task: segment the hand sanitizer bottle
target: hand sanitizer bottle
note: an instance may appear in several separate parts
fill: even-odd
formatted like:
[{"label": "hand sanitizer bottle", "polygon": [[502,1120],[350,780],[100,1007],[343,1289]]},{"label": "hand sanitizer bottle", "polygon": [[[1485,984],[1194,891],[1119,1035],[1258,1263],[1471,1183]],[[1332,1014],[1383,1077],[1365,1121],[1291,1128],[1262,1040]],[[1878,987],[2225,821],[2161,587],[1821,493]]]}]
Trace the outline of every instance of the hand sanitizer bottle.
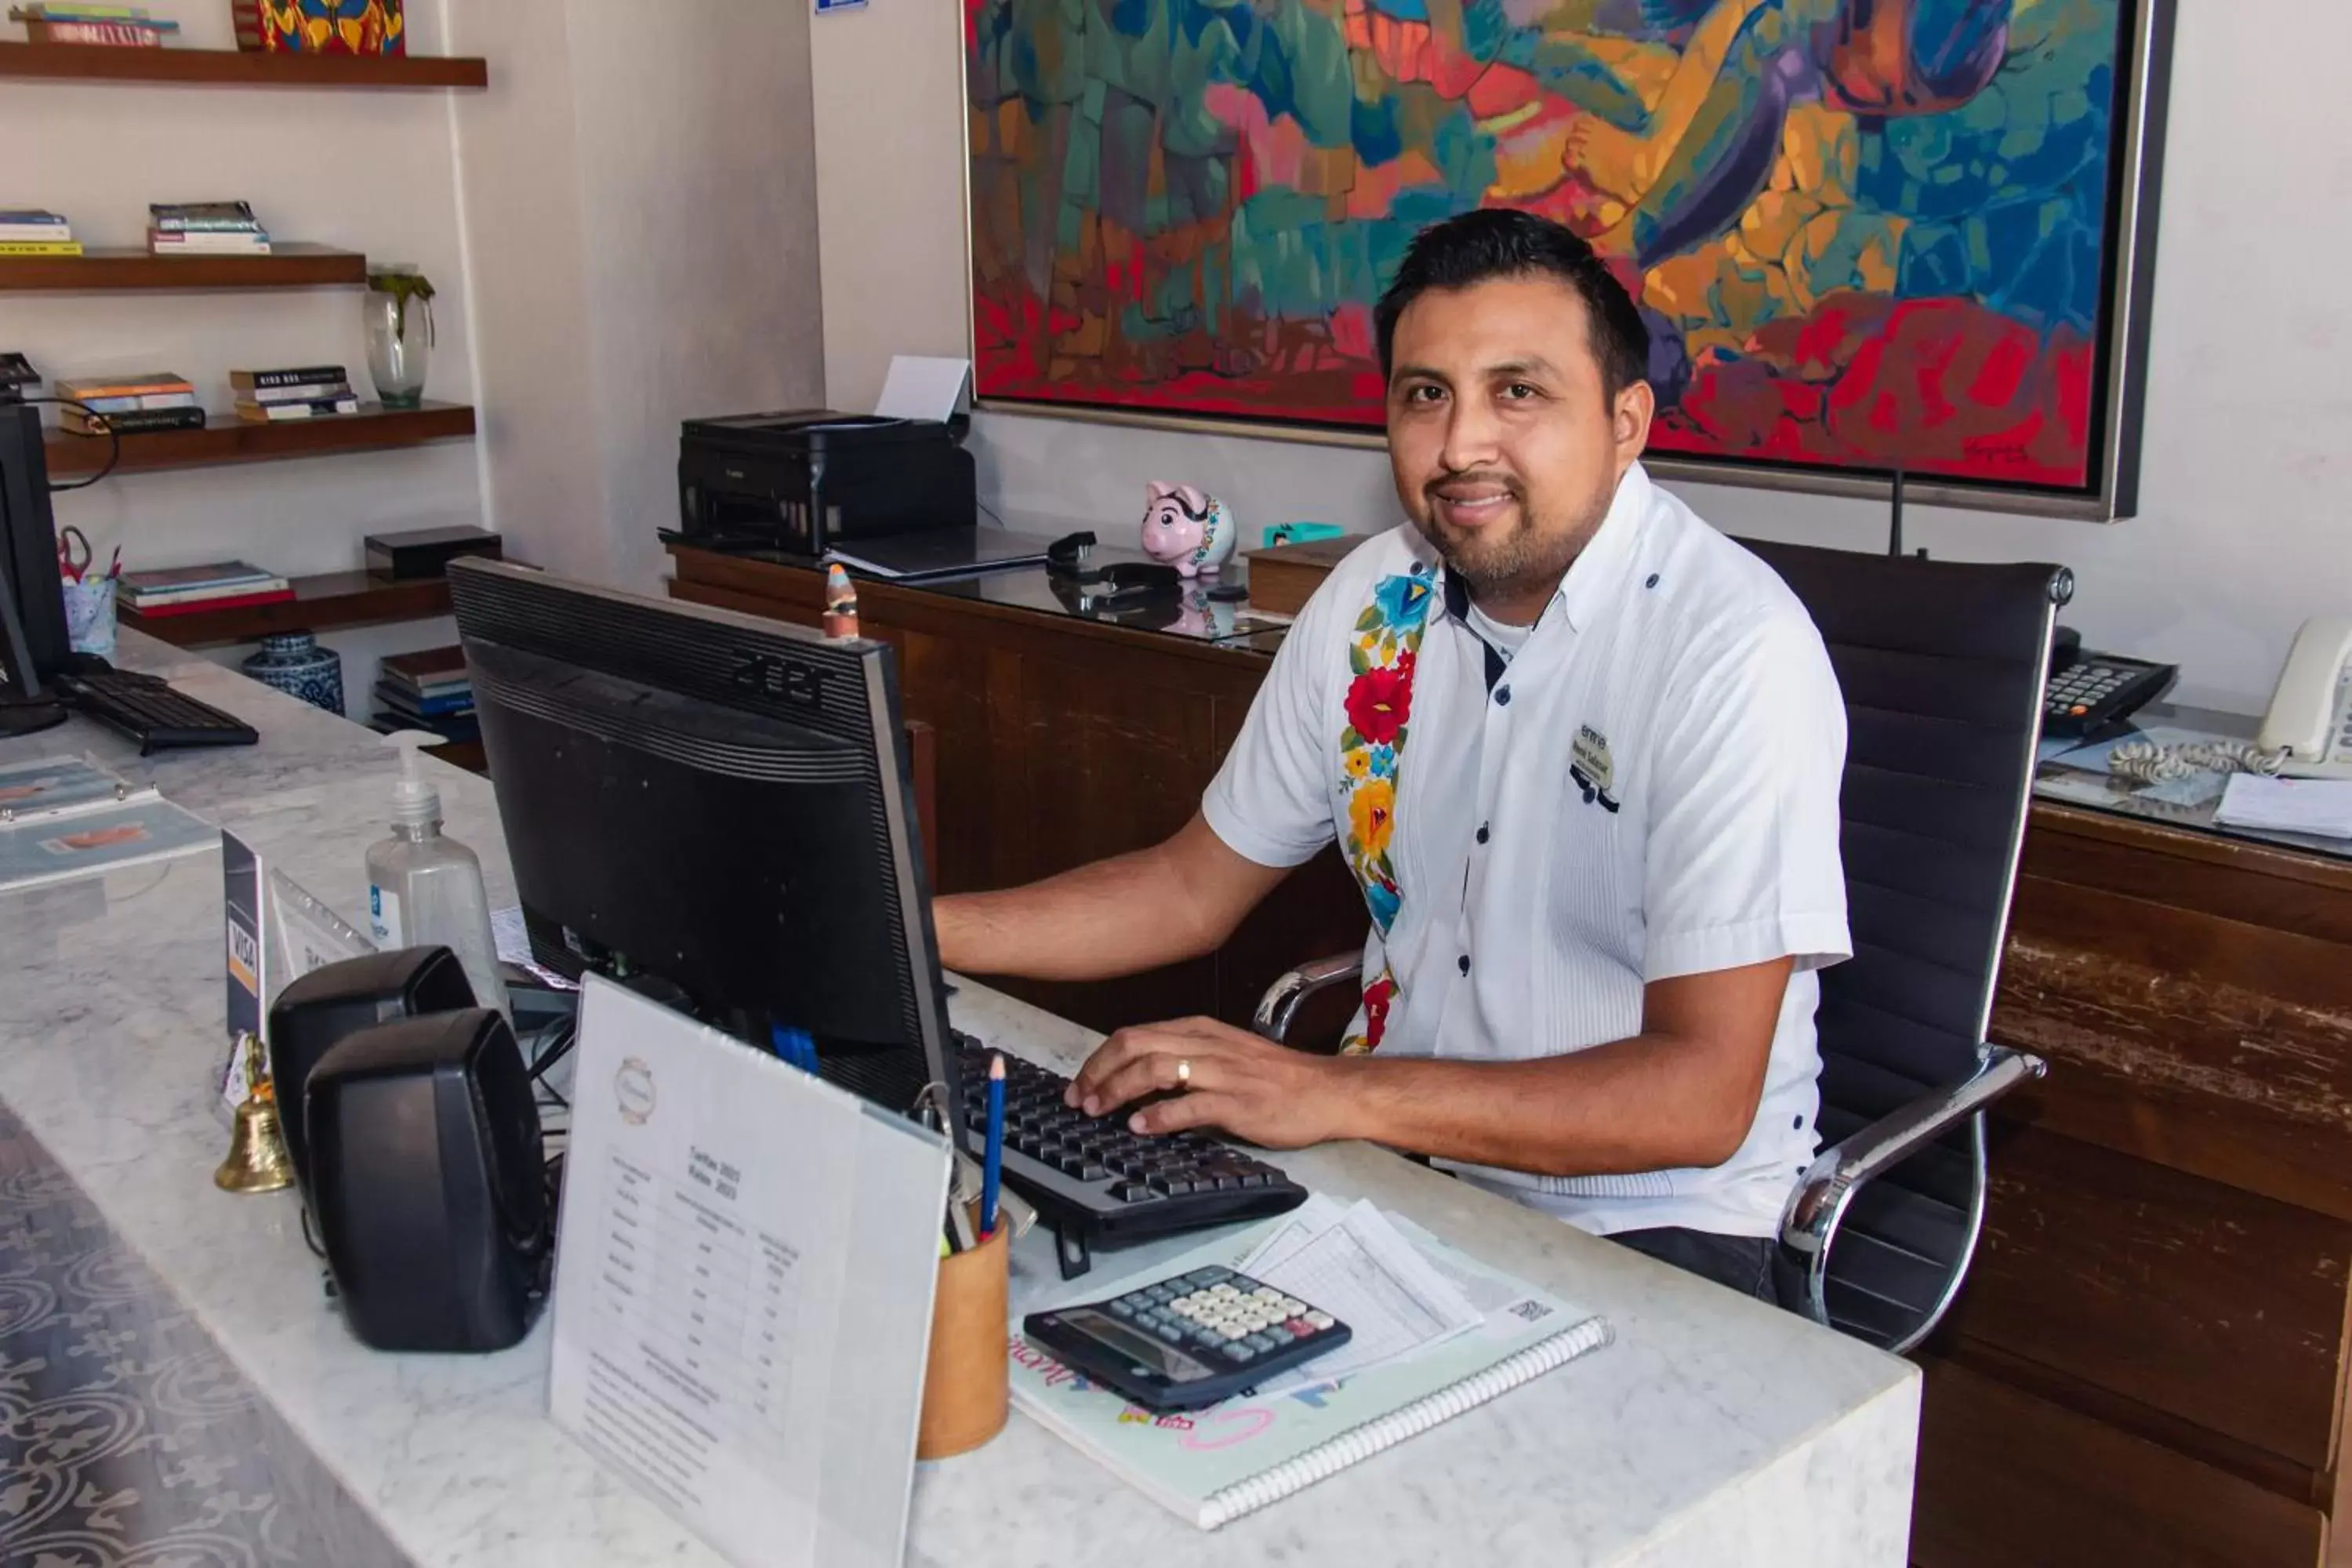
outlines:
[{"label": "hand sanitizer bottle", "polygon": [[493,1007],[511,1016],[510,1001],[499,974],[488,906],[478,858],[469,847],[442,833],[442,805],[436,790],[420,775],[416,751],[442,738],[425,731],[404,730],[386,738],[402,750],[402,775],[394,788],[392,836],[373,845],[366,854],[371,933],[381,949],[440,945],[450,948],[466,973],[478,1006]]}]

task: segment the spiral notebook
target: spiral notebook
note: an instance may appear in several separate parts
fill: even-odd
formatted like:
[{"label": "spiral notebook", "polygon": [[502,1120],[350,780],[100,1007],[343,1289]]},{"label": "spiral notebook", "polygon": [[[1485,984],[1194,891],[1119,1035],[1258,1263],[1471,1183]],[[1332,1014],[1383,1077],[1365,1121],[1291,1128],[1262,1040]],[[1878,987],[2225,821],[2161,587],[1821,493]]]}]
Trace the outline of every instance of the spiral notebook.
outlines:
[{"label": "spiral notebook", "polygon": [[[1015,1334],[1011,1346],[1011,1394],[1022,1409],[1169,1510],[1206,1531],[1272,1504],[1605,1345],[1612,1334],[1605,1321],[1466,1257],[1396,1215],[1385,1218],[1478,1310],[1475,1324],[1415,1352],[1332,1381],[1282,1380],[1277,1386],[1189,1414],[1156,1415],[1091,1382]],[[1277,1218],[1211,1243],[1127,1279],[1071,1292],[1068,1300],[1103,1300],[1166,1278],[1212,1265],[1241,1267],[1287,1223]]]}]

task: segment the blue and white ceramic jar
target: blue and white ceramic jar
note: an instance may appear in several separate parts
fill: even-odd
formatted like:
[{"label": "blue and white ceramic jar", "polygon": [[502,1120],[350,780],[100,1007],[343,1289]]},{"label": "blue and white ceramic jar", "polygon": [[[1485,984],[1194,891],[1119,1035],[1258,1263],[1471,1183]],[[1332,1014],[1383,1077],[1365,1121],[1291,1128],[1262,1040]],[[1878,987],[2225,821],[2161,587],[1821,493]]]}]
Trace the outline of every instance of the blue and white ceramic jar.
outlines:
[{"label": "blue and white ceramic jar", "polygon": [[312,633],[306,630],[264,637],[259,651],[242,661],[241,668],[247,675],[271,687],[338,715],[344,713],[344,696],[341,659],[334,650],[318,646]]}]

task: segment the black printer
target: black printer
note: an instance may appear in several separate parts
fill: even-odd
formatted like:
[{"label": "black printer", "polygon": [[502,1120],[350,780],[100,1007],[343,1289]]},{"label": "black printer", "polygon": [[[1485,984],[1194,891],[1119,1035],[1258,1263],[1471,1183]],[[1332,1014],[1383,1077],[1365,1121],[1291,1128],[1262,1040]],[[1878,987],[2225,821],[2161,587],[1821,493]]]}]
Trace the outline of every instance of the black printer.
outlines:
[{"label": "black printer", "polygon": [[977,525],[975,463],[950,423],[803,409],[691,420],[682,426],[679,467],[681,540],[715,548],[751,546],[812,557],[856,541],[936,529],[970,529]]}]

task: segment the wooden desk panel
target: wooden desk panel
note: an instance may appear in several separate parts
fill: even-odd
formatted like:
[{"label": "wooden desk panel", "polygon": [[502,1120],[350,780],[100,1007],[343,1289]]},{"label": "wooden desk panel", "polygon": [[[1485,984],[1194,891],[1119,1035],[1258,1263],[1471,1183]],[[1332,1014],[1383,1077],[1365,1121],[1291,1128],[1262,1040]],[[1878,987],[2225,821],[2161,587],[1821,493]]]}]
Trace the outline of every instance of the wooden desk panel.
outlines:
[{"label": "wooden desk panel", "polygon": [[[2032,810],[1992,1037],[2047,1056],[2051,1077],[2005,1100],[1994,1121],[1986,1225],[1970,1281],[1929,1352],[1912,1558],[1927,1568],[2021,1564],[2352,1565],[2352,1532],[2332,1548],[2329,1521],[2352,1469],[2340,1463],[2352,1268],[2352,864],[2040,803]],[[1236,731],[1269,656],[912,590],[861,585],[866,627],[900,647],[907,711],[938,730],[942,889],[1003,886],[1152,841],[1184,821]],[[1182,1010],[1240,1019],[1283,965],[1359,943],[1365,916],[1336,854],[1306,868],[1213,959],[1108,986],[1023,991],[1097,1027]],[[815,574],[677,550],[679,595],[815,624],[822,593]]]}]

